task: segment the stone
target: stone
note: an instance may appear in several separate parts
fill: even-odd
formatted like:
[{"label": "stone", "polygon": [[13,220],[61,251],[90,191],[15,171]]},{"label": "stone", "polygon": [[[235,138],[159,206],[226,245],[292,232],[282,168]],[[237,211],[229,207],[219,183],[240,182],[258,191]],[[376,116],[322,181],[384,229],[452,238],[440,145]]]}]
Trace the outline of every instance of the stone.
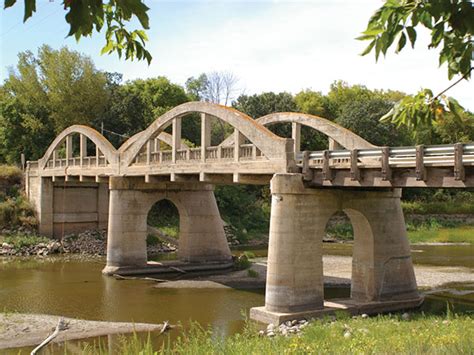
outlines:
[{"label": "stone", "polygon": [[343,334],[344,338],[346,338],[347,339],[351,337],[352,333],[351,335],[351,332],[348,331],[344,332],[344,336]]},{"label": "stone", "polygon": [[411,318],[409,313],[406,312],[402,314],[401,318],[406,321],[410,320],[410,318]]}]

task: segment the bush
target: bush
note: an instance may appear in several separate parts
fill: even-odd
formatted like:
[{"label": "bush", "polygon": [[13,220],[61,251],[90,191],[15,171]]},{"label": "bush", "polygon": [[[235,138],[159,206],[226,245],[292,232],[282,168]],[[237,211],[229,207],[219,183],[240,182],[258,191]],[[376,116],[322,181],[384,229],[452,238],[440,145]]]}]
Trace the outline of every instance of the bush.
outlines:
[{"label": "bush", "polygon": [[18,167],[9,165],[0,165],[0,185],[10,186],[13,185],[21,185],[23,176],[22,172]]},{"label": "bush", "polygon": [[9,235],[4,237],[4,242],[8,243],[8,244],[12,245],[15,250],[19,250],[25,247],[29,247],[34,246],[40,243],[47,243],[51,240],[50,239],[36,235],[17,234],[15,235]]}]

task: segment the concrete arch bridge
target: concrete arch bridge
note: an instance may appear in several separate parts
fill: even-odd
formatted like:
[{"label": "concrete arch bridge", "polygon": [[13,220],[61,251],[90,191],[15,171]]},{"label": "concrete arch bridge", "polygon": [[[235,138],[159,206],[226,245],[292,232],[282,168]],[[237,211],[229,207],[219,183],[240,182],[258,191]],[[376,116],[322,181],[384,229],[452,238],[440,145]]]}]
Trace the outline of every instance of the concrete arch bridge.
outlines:
[{"label": "concrete arch bridge", "polygon": [[[147,215],[152,205],[159,200],[168,199],[177,206],[180,216],[179,267],[194,270],[224,268],[233,264],[213,191],[215,184],[270,184],[272,195],[269,248],[265,306],[252,309],[251,316],[258,320],[277,323],[288,319],[317,315],[343,308],[355,313],[385,311],[417,306],[423,300],[418,294],[400,201],[401,187],[445,187],[462,188],[474,186],[474,144],[457,144],[441,146],[392,147],[377,147],[348,130],[326,119],[301,113],[274,113],[255,120],[234,109],[209,103],[191,102],[176,107],[159,117],[146,129],[127,140],[118,150],[105,138],[91,127],[72,125],[56,137],[41,159],[27,163],[26,182],[28,197],[36,206],[41,234],[57,236],[92,228],[108,228],[106,274],[157,272],[157,266],[146,262]],[[351,298],[330,304],[323,300],[322,240],[326,224],[332,214],[344,210],[353,224],[355,236],[353,255]],[[329,149],[322,151],[300,151],[302,125],[328,135]],[[181,135],[182,120],[196,119],[195,112],[200,114],[201,135],[197,146],[192,145]],[[232,127],[233,133],[219,144],[211,145],[211,121],[217,119]],[[292,124],[292,138],[278,137],[267,127],[275,124]]]}]

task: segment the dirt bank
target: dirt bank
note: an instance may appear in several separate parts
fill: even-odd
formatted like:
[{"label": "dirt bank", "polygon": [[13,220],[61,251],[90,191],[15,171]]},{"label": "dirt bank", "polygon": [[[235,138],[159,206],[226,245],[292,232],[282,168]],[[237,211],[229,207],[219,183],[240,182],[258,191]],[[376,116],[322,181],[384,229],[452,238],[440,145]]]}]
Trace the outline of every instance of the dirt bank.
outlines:
[{"label": "dirt bank", "polygon": [[[54,331],[60,317],[56,316],[35,314],[0,313],[0,349],[30,346],[35,346],[39,344]],[[160,332],[163,326],[159,324],[132,323],[92,321],[64,318],[68,325],[68,329],[60,332],[53,342],[61,342],[65,341],[112,334],[129,333],[135,331],[140,332],[155,331]]]}]

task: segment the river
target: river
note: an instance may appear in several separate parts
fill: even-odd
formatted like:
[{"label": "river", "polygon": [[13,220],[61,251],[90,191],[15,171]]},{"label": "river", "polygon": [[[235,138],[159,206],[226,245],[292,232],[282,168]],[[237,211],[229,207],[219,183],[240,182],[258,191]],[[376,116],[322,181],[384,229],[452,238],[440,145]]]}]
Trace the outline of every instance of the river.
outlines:
[{"label": "river", "polygon": [[[41,259],[31,258],[0,259],[0,304],[2,312],[39,313],[94,320],[158,323],[168,320],[171,324],[186,323],[191,320],[213,328],[217,334],[224,336],[240,331],[243,325],[244,314],[252,307],[264,305],[264,290],[251,291],[231,289],[159,289],[153,287],[154,282],[139,280],[118,280],[100,274],[106,260],[101,258],[84,260],[75,256],[66,257],[62,256]],[[446,301],[450,301],[457,312],[474,312],[474,291],[474,270],[474,245],[413,245],[412,252],[414,263],[418,265],[451,266],[465,267],[473,272],[472,282],[465,284],[447,285],[448,290],[429,296],[423,307],[424,312],[438,313],[446,310]],[[325,253],[333,255],[351,255],[351,244],[325,244]],[[346,296],[349,294],[349,289],[326,289],[326,298]],[[266,249],[251,250],[257,256],[262,257],[266,256]],[[52,347],[53,353],[61,353],[61,349]]]}]

